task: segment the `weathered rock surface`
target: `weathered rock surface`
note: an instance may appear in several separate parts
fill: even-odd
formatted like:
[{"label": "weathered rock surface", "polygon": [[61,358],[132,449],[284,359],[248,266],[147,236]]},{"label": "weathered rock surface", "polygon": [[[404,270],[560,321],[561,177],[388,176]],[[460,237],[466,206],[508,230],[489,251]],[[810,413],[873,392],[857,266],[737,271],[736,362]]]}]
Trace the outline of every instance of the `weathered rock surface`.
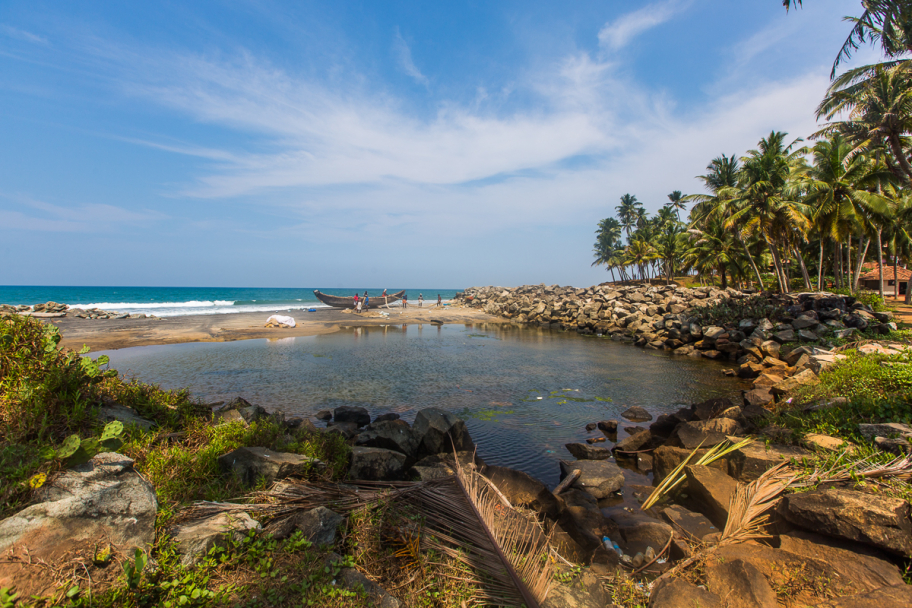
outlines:
[{"label": "weathered rock surface", "polygon": [[621,413],[621,416],[633,422],[643,422],[652,420],[653,416],[645,409],[639,406],[634,406]]},{"label": "weathered rock surface", "polygon": [[[411,467],[410,472],[421,481],[427,481],[455,475],[455,461],[452,453],[442,453],[426,457],[416,463]],[[484,461],[472,452],[465,451],[456,453],[459,464],[464,468],[474,466],[479,470],[485,467]]]},{"label": "weathered rock surface", "polygon": [[687,482],[687,491],[690,498],[701,507],[701,511],[719,528],[723,528],[728,517],[730,500],[737,486],[737,482],[726,474],[710,467],[699,465],[689,465],[684,468]]},{"label": "weathered rock surface", "polygon": [[343,516],[325,507],[321,506],[299,514],[295,518],[295,527],[301,530],[304,536],[316,546],[334,545],[336,537],[336,530],[343,520]]},{"label": "weathered rock surface", "polygon": [[605,608],[610,603],[610,598],[598,579],[592,573],[585,573],[583,576],[569,584],[553,584],[548,596],[541,608]]},{"label": "weathered rock surface", "polygon": [[890,438],[895,437],[912,437],[912,426],[900,423],[879,423],[877,424],[859,424],[859,434],[872,443],[876,437]]},{"label": "weathered rock surface", "polygon": [[275,452],[264,447],[241,447],[218,458],[219,466],[223,473],[236,475],[246,484],[251,486],[257,483],[259,479],[264,479],[268,482],[294,475],[303,475],[310,471],[324,469],[325,465],[317,459],[293,453]]},{"label": "weathered rock surface", "polygon": [[216,546],[226,546],[228,538],[238,542],[246,536],[249,530],[259,530],[261,525],[246,513],[239,513],[221,513],[205,519],[173,528],[171,534],[178,546],[178,551],[181,555],[181,563],[185,565],[191,565],[207,555],[210,549]]},{"label": "weathered rock surface", "polygon": [[598,499],[607,497],[616,492],[623,486],[624,480],[623,472],[617,464],[605,461],[578,460],[573,462],[560,461],[561,478],[565,477],[573,470],[578,468],[581,472],[580,477],[573,483],[572,487],[588,492]]},{"label": "weathered rock surface", "polygon": [[673,505],[662,509],[661,515],[664,520],[673,525],[676,530],[682,531],[693,540],[698,541],[708,534],[714,534],[721,531],[714,526],[710,520],[703,515],[689,510],[679,505]]},{"label": "weathered rock surface", "polygon": [[242,420],[248,424],[252,422],[268,415],[265,409],[258,405],[253,405],[241,397],[237,397],[236,399],[222,406],[214,412],[213,419],[217,422],[229,422],[237,420]]},{"label": "weathered rock surface", "polygon": [[569,443],[564,445],[574,458],[581,460],[605,460],[611,457],[611,450],[603,447],[597,447],[582,443]]},{"label": "weathered rock surface", "polygon": [[401,452],[410,459],[414,459],[417,455],[418,449],[418,443],[412,430],[406,422],[397,419],[375,422],[357,436],[355,441],[356,445],[382,448]]},{"label": "weathered rock surface", "polygon": [[379,585],[375,583],[353,568],[343,568],[339,574],[339,578],[342,585],[349,589],[365,593],[370,597],[372,604],[378,608],[399,608],[400,602]]},{"label": "weathered rock surface", "polygon": [[341,406],[334,409],[333,414],[333,421],[338,423],[345,422],[355,423],[359,428],[371,423],[370,415],[366,408],[354,406]]},{"label": "weathered rock surface", "polygon": [[488,465],[481,472],[488,479],[501,491],[511,504],[527,507],[555,519],[560,515],[561,505],[559,501],[544,483],[523,472],[508,468]]},{"label": "weathered rock surface", "polygon": [[472,451],[474,446],[464,421],[449,412],[436,408],[426,408],[418,412],[412,427],[413,433],[418,443],[418,457],[454,451]]},{"label": "weathered rock surface", "polygon": [[912,603],[912,587],[904,583],[892,586],[848,596],[841,597],[823,601],[814,605],[815,608],[908,608]]},{"label": "weathered rock surface", "polygon": [[128,427],[134,425],[145,431],[149,430],[156,425],[153,421],[143,418],[132,408],[114,403],[110,403],[99,408],[99,415],[102,420],[106,422],[117,420],[123,423],[124,427]]},{"label": "weathered rock surface", "polygon": [[352,449],[351,462],[348,475],[352,479],[375,481],[399,480],[403,478],[405,470],[407,457],[402,452],[380,448],[356,446]]},{"label": "weathered rock surface", "polygon": [[777,602],[776,595],[761,572],[751,564],[740,559],[721,562],[710,559],[706,566],[707,589],[717,594],[729,608],[777,608]]},{"label": "weathered rock surface", "polygon": [[670,578],[662,581],[654,587],[650,595],[649,608],[683,608],[687,607],[712,608],[721,608],[723,604],[719,596],[712,592],[701,588],[681,578]]},{"label": "weathered rock surface", "polygon": [[900,556],[912,556],[912,523],[909,504],[905,500],[840,489],[823,489],[798,494],[786,495],[780,503],[779,512],[789,522],[815,532],[870,545]]}]

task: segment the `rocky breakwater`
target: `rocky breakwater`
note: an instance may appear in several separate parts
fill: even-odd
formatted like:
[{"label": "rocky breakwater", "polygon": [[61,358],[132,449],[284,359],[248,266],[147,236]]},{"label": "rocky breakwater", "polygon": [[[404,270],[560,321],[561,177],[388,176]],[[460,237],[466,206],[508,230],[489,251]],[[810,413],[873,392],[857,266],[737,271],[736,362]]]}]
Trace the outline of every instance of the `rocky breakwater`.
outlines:
[{"label": "rocky breakwater", "polygon": [[46,303],[40,303],[33,306],[0,304],[0,316],[12,314],[49,319],[71,317],[86,319],[134,319],[157,318],[153,315],[147,315],[142,313],[132,314],[113,311],[107,311],[96,308],[83,309],[76,307],[71,307],[65,304],[50,301]]},{"label": "rocky breakwater", "polygon": [[897,329],[890,312],[876,312],[853,297],[821,292],[783,295],[713,288],[685,288],[677,286],[625,286],[602,285],[583,289],[555,286],[527,286],[514,288],[476,287],[467,289],[456,297],[469,306],[482,308],[486,313],[505,317],[516,323],[573,331],[586,335],[596,335],[650,349],[665,350],[674,354],[736,363],[738,367],[726,373],[755,381],[750,403],[763,405],[803,384],[814,383],[820,371],[839,357],[826,346],[829,338],[846,338],[858,331],[886,334]]}]

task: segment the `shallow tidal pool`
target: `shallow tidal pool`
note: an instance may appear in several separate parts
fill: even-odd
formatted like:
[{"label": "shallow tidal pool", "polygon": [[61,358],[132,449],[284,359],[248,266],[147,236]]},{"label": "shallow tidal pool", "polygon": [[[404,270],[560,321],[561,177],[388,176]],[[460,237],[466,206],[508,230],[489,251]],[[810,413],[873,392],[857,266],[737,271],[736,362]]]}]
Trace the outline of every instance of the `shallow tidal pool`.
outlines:
[{"label": "shallow tidal pool", "polygon": [[313,416],[317,411],[345,405],[364,406],[373,416],[393,411],[411,424],[418,409],[434,406],[452,411],[464,419],[484,461],[525,471],[553,487],[559,479],[558,459],[572,459],[563,444],[602,435],[585,431],[586,423],[615,418],[623,426],[634,426],[619,415],[630,406],[640,405],[656,416],[711,397],[735,395],[745,385],[737,379],[721,376],[723,365],[705,360],[680,357],[597,338],[584,338],[574,333],[496,325],[468,326],[392,325],[384,327],[348,328],[322,336],[140,347],[91,354],[107,354],[119,372],[169,389],[186,387],[207,402],[226,401],[238,396],[272,410],[283,410],[287,416]]}]

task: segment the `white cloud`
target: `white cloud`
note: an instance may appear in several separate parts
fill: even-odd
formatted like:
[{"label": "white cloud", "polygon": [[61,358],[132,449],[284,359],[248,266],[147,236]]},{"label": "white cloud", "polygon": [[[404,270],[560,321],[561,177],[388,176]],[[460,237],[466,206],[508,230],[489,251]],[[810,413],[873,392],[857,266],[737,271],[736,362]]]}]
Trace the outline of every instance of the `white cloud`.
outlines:
[{"label": "white cloud", "polygon": [[648,5],[640,9],[624,15],[612,22],[606,23],[599,32],[598,36],[601,47],[611,50],[617,50],[625,46],[634,38],[644,32],[668,21],[687,7],[690,3],[679,0],[668,0],[664,2]]},{"label": "white cloud", "polygon": [[25,196],[4,194],[0,193],[0,197],[13,203],[15,209],[11,210],[0,208],[0,224],[8,229],[53,232],[106,232],[117,226],[132,224],[137,225],[145,222],[166,219],[166,215],[153,211],[135,211],[112,205],[95,203],[64,206],[52,204]]},{"label": "white cloud", "polygon": [[48,40],[43,37],[24,30],[19,29],[8,25],[0,25],[0,32],[9,37],[28,42],[38,44],[48,44]]},{"label": "white cloud", "polygon": [[393,45],[394,51],[399,61],[400,66],[405,73],[411,77],[417,82],[425,87],[429,87],[429,79],[418,69],[413,60],[411,50],[407,43],[402,36],[398,27],[395,30],[395,35]]}]

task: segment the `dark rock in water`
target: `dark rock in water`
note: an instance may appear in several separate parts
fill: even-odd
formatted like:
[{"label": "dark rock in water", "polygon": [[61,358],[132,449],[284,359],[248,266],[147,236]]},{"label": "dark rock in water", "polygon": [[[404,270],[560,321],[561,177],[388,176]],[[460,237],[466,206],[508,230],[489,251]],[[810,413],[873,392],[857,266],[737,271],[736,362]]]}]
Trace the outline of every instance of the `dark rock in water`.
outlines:
[{"label": "dark rock in water", "polygon": [[648,430],[644,430],[634,435],[628,437],[617,443],[614,449],[623,452],[633,452],[643,449],[648,445],[652,438],[652,433]]},{"label": "dark rock in water", "polygon": [[246,513],[222,513],[188,524],[175,526],[171,531],[171,535],[176,542],[178,552],[181,556],[181,563],[185,566],[189,566],[204,558],[213,547],[219,546],[224,547],[231,540],[239,542],[245,538],[250,530],[259,530],[261,525]]},{"label": "dark rock in water", "polygon": [[717,533],[721,531],[713,525],[704,515],[689,510],[679,505],[673,505],[661,510],[661,517],[670,524],[683,531],[690,536],[692,540],[700,541],[705,535]]},{"label": "dark rock in water", "polygon": [[91,556],[94,547],[110,544],[120,555],[132,555],[136,547],[148,552],[155,537],[155,520],[158,505],[154,488],[133,469],[133,460],[119,454],[107,452],[97,455],[89,461],[53,477],[33,494],[34,503],[0,522],[0,552],[5,556],[0,562],[0,587],[14,587],[21,593],[51,595],[59,585],[53,570],[28,566],[29,561],[40,560],[53,564],[58,563],[73,549],[83,550],[83,555]]},{"label": "dark rock in water", "polygon": [[294,475],[301,475],[313,470],[322,470],[326,466],[317,459],[293,453],[275,452],[264,447],[241,447],[218,458],[219,467],[223,473],[236,474],[247,486],[252,486],[262,478],[268,482]]},{"label": "dark rock in water", "polygon": [[523,506],[544,514],[552,519],[556,519],[560,516],[561,507],[560,502],[544,483],[523,472],[508,468],[488,465],[480,472],[496,486],[513,505]]},{"label": "dark rock in water", "polygon": [[593,446],[581,443],[569,443],[564,445],[574,458],[581,460],[605,460],[611,457],[611,451],[607,448]]},{"label": "dark rock in water", "polygon": [[721,598],[716,594],[701,588],[681,578],[671,578],[660,581],[651,591],[649,608],[679,608],[693,606],[698,606],[702,608],[719,608],[723,606]]},{"label": "dark rock in water", "polygon": [[340,434],[347,439],[351,439],[357,435],[359,431],[359,428],[357,424],[353,422],[329,422],[323,432],[330,433],[336,433]]},{"label": "dark rock in water", "polygon": [[631,436],[635,435],[646,430],[648,430],[643,427],[637,426],[625,426],[623,428],[624,432]]},{"label": "dark rock in water", "polygon": [[639,406],[634,406],[624,411],[621,416],[633,422],[643,422],[652,420],[653,416],[643,408]]},{"label": "dark rock in water", "polygon": [[881,587],[901,584],[903,580],[898,567],[888,561],[886,555],[877,550],[865,545],[815,534],[799,529],[779,536],[779,546],[781,550],[797,556],[811,563],[821,571],[832,569],[844,583],[849,583],[855,590],[873,590]]},{"label": "dark rock in water", "polygon": [[[437,455],[427,456],[416,463],[410,470],[412,476],[422,481],[426,481],[450,476],[455,474],[455,464],[453,454],[442,453]],[[456,453],[456,457],[463,468],[475,467],[480,470],[485,466],[484,461],[472,452],[465,451]]]},{"label": "dark rock in water", "polygon": [[400,419],[400,415],[396,413],[388,413],[377,416],[374,420],[374,424],[379,422],[396,420]]},{"label": "dark rock in water", "polygon": [[689,465],[683,468],[687,479],[687,492],[691,500],[700,506],[702,512],[720,529],[724,528],[728,516],[731,497],[737,487],[737,482],[726,474],[716,469],[700,465]]},{"label": "dark rock in water", "polygon": [[596,429],[597,427],[597,423],[588,423],[585,428],[588,431],[592,431]]},{"label": "dark rock in water", "polygon": [[688,408],[680,408],[677,413],[669,414],[663,414],[658,417],[654,423],[650,425],[649,429],[655,435],[663,437],[667,437],[671,435],[676,427],[681,423],[690,421],[692,417],[692,411]]},{"label": "dark rock in water", "polygon": [[607,441],[605,437],[595,437],[593,438],[587,438],[586,441],[589,444],[593,444]]},{"label": "dark rock in water", "polygon": [[370,423],[370,416],[366,408],[351,406],[342,406],[334,409],[333,418],[334,422],[349,422],[354,423],[359,427],[365,426]]},{"label": "dark rock in water", "polygon": [[581,474],[572,485],[572,487],[588,492],[598,499],[605,498],[618,491],[624,484],[623,472],[617,464],[605,461],[585,460],[580,460],[568,462],[560,460],[561,480],[575,469],[579,469]]},{"label": "dark rock in water", "polygon": [[404,475],[406,456],[398,451],[379,448],[355,446],[352,450],[351,462],[349,470],[349,477],[353,479],[371,481],[378,481],[401,480]]},{"label": "dark rock in water", "polygon": [[606,433],[612,434],[617,432],[618,422],[615,420],[604,420],[597,423],[597,428],[602,431]]},{"label": "dark rock in water", "polygon": [[771,588],[768,581],[758,569],[751,564],[739,559],[719,563],[710,560],[706,567],[707,589],[728,599],[728,607],[733,608],[777,608],[778,604],[775,592]]},{"label": "dark rock in water", "polygon": [[900,499],[840,489],[823,489],[799,494],[785,495],[780,503],[779,512],[790,523],[816,532],[843,539],[864,543],[903,557],[912,555],[912,523],[909,503]]},{"label": "dark rock in water", "polygon": [[416,458],[418,449],[418,442],[408,424],[401,420],[390,420],[373,423],[356,437],[355,443],[362,446],[383,448],[398,451],[404,454],[412,461]]},{"label": "dark rock in water", "polygon": [[318,420],[327,421],[332,420],[333,416],[331,410],[319,410],[315,416]]},{"label": "dark rock in water", "polygon": [[445,452],[460,451],[470,451],[475,448],[464,421],[452,414],[438,408],[427,408],[418,412],[412,427],[413,432],[418,442],[418,457]]},{"label": "dark rock in water", "polygon": [[733,405],[729,399],[725,398],[713,398],[697,404],[693,405],[693,412],[695,417],[700,420],[709,420],[718,416],[723,411],[729,408]]}]

